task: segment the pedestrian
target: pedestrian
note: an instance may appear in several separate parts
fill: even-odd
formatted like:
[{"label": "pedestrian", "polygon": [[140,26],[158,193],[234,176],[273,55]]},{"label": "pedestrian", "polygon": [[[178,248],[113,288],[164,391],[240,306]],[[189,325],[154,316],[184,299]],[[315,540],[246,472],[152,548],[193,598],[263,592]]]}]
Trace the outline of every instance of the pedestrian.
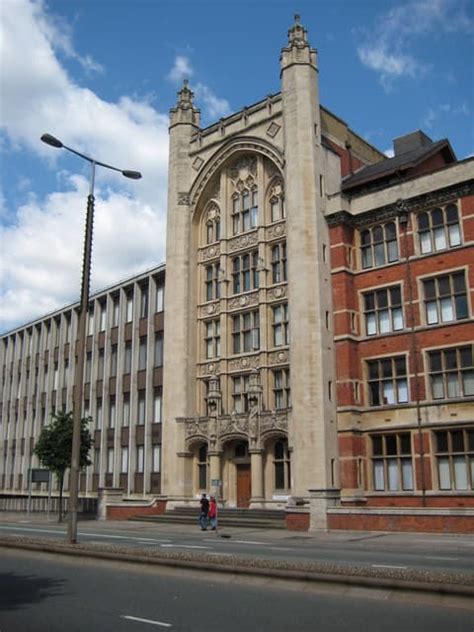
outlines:
[{"label": "pedestrian", "polygon": [[209,517],[212,530],[217,530],[217,502],[215,496],[211,495],[210,499],[209,510]]},{"label": "pedestrian", "polygon": [[199,523],[201,527],[201,530],[207,530],[208,523],[209,505],[209,501],[207,498],[205,493],[203,493],[200,502],[200,508]]}]

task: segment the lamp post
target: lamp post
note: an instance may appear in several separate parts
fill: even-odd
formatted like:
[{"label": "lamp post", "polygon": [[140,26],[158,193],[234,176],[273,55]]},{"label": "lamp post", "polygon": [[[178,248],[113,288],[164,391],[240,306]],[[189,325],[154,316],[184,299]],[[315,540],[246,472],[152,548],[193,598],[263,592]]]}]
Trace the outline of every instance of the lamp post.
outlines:
[{"label": "lamp post", "polygon": [[81,289],[77,335],[77,346],[75,352],[77,359],[75,375],[75,385],[73,397],[73,431],[70,476],[68,538],[69,542],[74,544],[77,540],[77,524],[81,431],[82,402],[83,398],[84,362],[86,337],[86,321],[89,297],[92,239],[93,226],[95,170],[96,165],[119,172],[127,178],[138,179],[142,177],[140,172],[119,169],[106,163],[100,162],[65,145],[61,141],[49,134],[42,134],[41,140],[52,147],[63,148],[89,162],[91,166],[89,194],[87,198],[86,224],[84,244]]}]

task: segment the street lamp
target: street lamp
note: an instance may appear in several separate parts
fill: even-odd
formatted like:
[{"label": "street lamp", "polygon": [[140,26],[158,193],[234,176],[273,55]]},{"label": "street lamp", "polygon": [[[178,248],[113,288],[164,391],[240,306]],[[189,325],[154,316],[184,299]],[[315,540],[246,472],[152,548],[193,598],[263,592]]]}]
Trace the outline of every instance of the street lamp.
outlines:
[{"label": "street lamp", "polygon": [[40,139],[45,143],[55,148],[63,148],[89,162],[91,166],[89,195],[87,199],[86,222],[84,245],[80,303],[77,337],[77,363],[75,375],[75,385],[73,399],[73,432],[70,477],[68,537],[70,543],[77,543],[77,522],[80,454],[81,432],[81,420],[83,393],[84,363],[86,336],[86,320],[89,298],[92,239],[94,206],[95,169],[96,165],[119,172],[127,178],[138,179],[142,177],[140,172],[119,169],[106,163],[100,162],[65,145],[61,141],[49,134],[43,134]]}]

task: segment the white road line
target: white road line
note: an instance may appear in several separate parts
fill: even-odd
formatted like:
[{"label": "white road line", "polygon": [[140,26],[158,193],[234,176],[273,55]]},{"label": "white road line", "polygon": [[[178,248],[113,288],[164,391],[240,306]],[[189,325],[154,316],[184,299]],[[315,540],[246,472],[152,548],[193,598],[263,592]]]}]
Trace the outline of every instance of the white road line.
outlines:
[{"label": "white road line", "polygon": [[40,529],[32,528],[20,527],[16,527],[0,526],[0,529],[8,530],[12,531],[21,531],[38,532],[42,532],[58,534],[64,534],[67,532],[64,530]]},{"label": "white road line", "polygon": [[288,547],[269,547],[269,550],[280,551],[293,551],[293,549]]},{"label": "white road line", "polygon": [[249,541],[233,540],[234,543],[250,544],[255,545],[268,545],[268,543],[264,542],[253,541]]},{"label": "white road line", "polygon": [[377,568],[384,568],[401,569],[405,569],[408,567],[404,566],[387,565],[377,564],[372,564],[372,567]]},{"label": "white road line", "polygon": [[132,616],[125,615],[121,615],[121,619],[122,618],[129,620],[156,625],[164,627],[172,627],[172,624],[158,621],[141,618]]},{"label": "white road line", "polygon": [[453,560],[455,561],[460,559],[456,557],[440,556],[425,556],[424,555],[425,559],[440,560]]},{"label": "white road line", "polygon": [[160,546],[163,548],[170,548],[174,547],[177,548],[198,549],[202,549],[209,550],[210,547],[195,545],[187,545],[176,543],[178,544],[161,544]]},{"label": "white road line", "polygon": [[[98,538],[117,539],[158,542],[170,542],[170,540],[164,539],[147,538],[130,536],[124,536],[108,534],[104,534],[85,532],[79,531],[77,535],[82,536]],[[0,526],[0,529],[18,531],[24,531],[57,534],[65,534],[67,531],[38,528],[18,527]]]}]

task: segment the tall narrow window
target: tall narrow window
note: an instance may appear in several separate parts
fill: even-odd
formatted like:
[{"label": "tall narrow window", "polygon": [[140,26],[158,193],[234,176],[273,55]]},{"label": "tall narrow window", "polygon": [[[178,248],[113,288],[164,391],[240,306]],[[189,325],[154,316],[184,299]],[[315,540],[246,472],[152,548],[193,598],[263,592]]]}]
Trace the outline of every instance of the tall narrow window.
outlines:
[{"label": "tall narrow window", "polygon": [[290,337],[289,328],[288,305],[285,303],[272,308],[273,320],[273,345],[276,346],[288,345]]},{"label": "tall narrow window", "polygon": [[235,193],[232,199],[232,215],[233,235],[248,231],[256,227],[258,222],[258,192],[256,186],[251,189],[244,189],[239,193]]},{"label": "tall narrow window", "polygon": [[450,430],[435,431],[436,447],[436,455],[438,471],[438,484],[440,490],[456,490],[465,491],[474,489],[474,429],[468,428],[458,428]]},{"label": "tall narrow window", "polygon": [[220,298],[220,267],[219,262],[205,267],[205,300],[208,301]]},{"label": "tall narrow window", "polygon": [[137,425],[144,425],[146,417],[146,392],[143,390],[138,392],[137,411]]},{"label": "tall narrow window", "polygon": [[156,332],[155,335],[154,358],[154,367],[161,367],[163,364],[163,332]]},{"label": "tall narrow window", "polygon": [[143,473],[144,469],[144,446],[142,445],[138,445],[136,451],[137,449],[136,456],[136,472],[139,473]]},{"label": "tall narrow window", "polygon": [[154,402],[153,423],[162,423],[162,391],[161,387],[154,390]]},{"label": "tall narrow window", "polygon": [[132,359],[132,345],[131,341],[127,341],[125,344],[124,353],[124,373],[128,375],[131,371]]},{"label": "tall narrow window", "polygon": [[110,377],[115,377],[117,374],[117,355],[118,351],[117,344],[113,344],[111,347],[110,358]]},{"label": "tall narrow window", "polygon": [[148,285],[142,285],[140,288],[140,318],[147,318],[148,316]]},{"label": "tall narrow window", "polygon": [[161,472],[161,445],[157,444],[153,444],[152,447],[152,472],[157,473]]},{"label": "tall narrow window", "polygon": [[274,284],[284,282],[287,280],[286,255],[286,241],[276,245],[272,249],[271,254],[272,276],[272,281]]},{"label": "tall narrow window", "polygon": [[96,429],[100,430],[102,428],[103,424],[103,416],[102,399],[100,398],[96,400]]},{"label": "tall narrow window", "polygon": [[260,336],[259,313],[256,309],[255,311],[243,313],[232,317],[233,326],[232,330],[233,352],[234,354],[258,350],[260,346]]},{"label": "tall narrow window", "polygon": [[132,321],[133,319],[133,291],[129,290],[126,295],[126,321],[127,323]]},{"label": "tall narrow window", "polygon": [[119,296],[114,296],[113,298],[112,313],[112,324],[114,327],[118,326],[119,322],[120,308],[120,301]]},{"label": "tall narrow window", "polygon": [[164,286],[161,284],[157,283],[156,292],[156,312],[162,312],[164,308]]},{"label": "tall narrow window", "polygon": [[130,408],[130,394],[128,393],[124,393],[123,396],[122,419],[122,426],[127,428],[130,424],[131,411]]},{"label": "tall narrow window", "polygon": [[207,489],[208,475],[207,477],[208,469],[208,465],[207,446],[204,445],[199,448],[198,455],[198,481],[199,489],[203,490]]},{"label": "tall narrow window", "polygon": [[104,376],[104,363],[105,353],[103,348],[100,348],[98,352],[97,373],[97,378],[98,380],[102,380]]},{"label": "tall narrow window", "polygon": [[107,314],[106,307],[106,302],[104,301],[100,303],[99,310],[100,310],[99,315],[99,330],[103,332],[106,328],[106,318]]},{"label": "tall narrow window", "polygon": [[147,362],[147,336],[141,336],[139,343],[139,355],[138,370],[145,370]]},{"label": "tall narrow window", "polygon": [[128,471],[129,457],[129,451],[128,447],[124,446],[126,447],[122,447],[121,456],[121,473],[127,473]]},{"label": "tall narrow window", "polygon": [[276,441],[274,448],[274,454],[275,490],[278,491],[289,490],[291,477],[290,470],[290,459],[287,440],[283,440]]},{"label": "tall narrow window", "polygon": [[116,405],[115,396],[110,396],[109,401],[109,428],[115,428],[116,414]]},{"label": "tall narrow window", "polygon": [[274,408],[278,410],[287,408],[291,406],[290,376],[290,369],[279,369],[273,371],[273,384],[274,404]]},{"label": "tall narrow window", "polygon": [[221,320],[217,319],[204,323],[205,331],[205,347],[206,359],[211,359],[220,357],[220,345],[221,341],[220,336],[220,321]]},{"label": "tall narrow window", "polygon": [[249,379],[249,375],[240,375],[232,378],[232,402],[233,410],[237,413],[242,413],[248,411],[248,395]]},{"label": "tall narrow window", "polygon": [[232,258],[232,284],[233,294],[249,291],[259,287],[259,275],[257,270],[258,266],[258,251],[257,251]]}]

